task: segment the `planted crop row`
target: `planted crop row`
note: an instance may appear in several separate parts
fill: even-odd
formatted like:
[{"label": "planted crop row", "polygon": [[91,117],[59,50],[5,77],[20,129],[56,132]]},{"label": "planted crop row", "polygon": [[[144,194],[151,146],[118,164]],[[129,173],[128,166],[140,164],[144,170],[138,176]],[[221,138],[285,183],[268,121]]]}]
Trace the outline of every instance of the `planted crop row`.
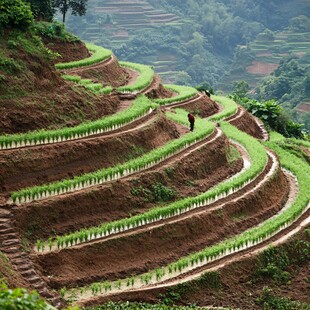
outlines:
[{"label": "planted crop row", "polygon": [[217,121],[227,117],[231,116],[236,113],[238,107],[236,103],[231,99],[227,97],[219,96],[212,95],[212,99],[221,105],[222,105],[223,109],[222,111],[214,115],[209,118],[210,121]]},{"label": "planted crop row", "polygon": [[[214,125],[201,119],[197,119],[196,124],[197,124],[195,132],[191,132],[179,138],[168,143],[164,146],[154,150],[142,156],[117,166],[99,170],[93,173],[89,173],[66,180],[56,182],[45,185],[28,188],[12,193],[11,198],[13,203],[18,203],[29,202],[33,200],[37,200],[46,198],[50,196],[54,196],[96,185],[113,180],[117,179],[153,166],[159,162],[209,135],[214,129]],[[179,110],[177,114],[173,114],[174,117],[182,122],[186,122],[187,115],[186,112]],[[145,97],[142,97],[142,102],[146,101]]]},{"label": "planted crop row", "polygon": [[132,277],[111,282],[97,282],[85,287],[71,290],[71,294],[77,296],[79,293],[82,298],[84,293],[91,293],[95,294],[120,290],[125,290],[132,287],[136,288],[170,279],[223,257],[256,245],[268,239],[287,227],[292,223],[309,207],[310,177],[310,169],[308,164],[289,152],[283,149],[275,143],[267,143],[267,145],[277,153],[283,166],[290,171],[297,177],[299,188],[298,195],[290,207],[277,215],[267,220],[260,225],[246,231],[242,234],[223,241],[217,244],[182,258],[175,262],[168,265],[146,273],[139,276],[133,276]]},{"label": "planted crop row", "polygon": [[98,63],[111,57],[112,55],[112,51],[89,43],[87,43],[86,46],[93,54],[89,57],[81,60],[64,63],[59,63],[55,65],[56,68],[61,70],[64,69],[69,69],[87,66],[97,63]]},{"label": "planted crop row", "polygon": [[154,76],[154,70],[149,66],[128,62],[119,62],[119,63],[122,67],[126,67],[134,70],[135,71],[139,72],[140,74],[134,83],[135,84],[129,85],[125,85],[117,88],[117,92],[118,91],[122,93],[133,93],[135,94],[142,90],[146,88],[152,83]]},{"label": "planted crop row", "polygon": [[153,101],[160,105],[162,105],[179,102],[184,101],[197,95],[197,91],[196,89],[192,87],[184,86],[169,84],[165,84],[164,87],[173,91],[177,93],[177,95],[173,97],[169,98],[158,99],[154,99]]},{"label": "planted crop row", "polygon": [[69,127],[53,130],[40,130],[27,133],[0,136],[0,149],[8,149],[26,146],[30,146],[54,143],[78,139],[97,134],[117,129],[145,115],[158,106],[158,105],[149,100],[144,95],[135,100],[132,106],[127,109],[110,116],[107,116],[101,119],[95,121],[83,123],[74,127]]},{"label": "planted crop row", "polygon": [[[214,203],[216,201],[229,195],[243,187],[253,180],[258,174],[262,172],[267,162],[268,157],[262,145],[255,139],[240,131],[230,124],[222,122],[222,128],[225,134],[229,137],[244,145],[250,156],[252,164],[250,168],[241,173],[236,177],[215,186],[207,192],[195,197],[189,197],[178,201],[164,207],[157,207],[138,215],[93,227],[85,229],[63,236],[57,236],[56,240],[45,243],[40,240],[37,245],[38,250],[43,250],[44,248],[57,249],[70,246],[90,240],[105,237],[109,235],[124,231],[182,214],[191,210]],[[177,118],[176,114],[170,113],[172,118]],[[186,111],[184,115],[183,121],[186,121]]]},{"label": "planted crop row", "polygon": [[91,79],[83,79],[79,76],[66,75],[62,75],[62,78],[68,81],[70,81],[81,85],[93,92],[97,94],[107,94],[111,92],[112,92],[113,88],[111,86],[107,86],[105,87],[100,83],[93,83]]}]

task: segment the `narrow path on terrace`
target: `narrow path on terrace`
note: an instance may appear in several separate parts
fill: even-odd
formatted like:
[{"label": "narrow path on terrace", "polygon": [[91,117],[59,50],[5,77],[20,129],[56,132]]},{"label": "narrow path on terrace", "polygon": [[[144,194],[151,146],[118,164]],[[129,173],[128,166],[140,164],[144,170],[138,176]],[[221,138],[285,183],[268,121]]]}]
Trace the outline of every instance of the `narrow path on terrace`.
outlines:
[{"label": "narrow path on terrace", "polygon": [[[189,146],[181,149],[175,153],[172,154],[166,158],[160,160],[151,166],[146,167],[135,172],[130,173],[125,176],[121,176],[111,181],[104,181],[95,185],[86,185],[82,188],[76,189],[71,190],[64,193],[51,195],[47,197],[43,197],[35,200],[57,199],[60,197],[65,197],[68,195],[73,195],[77,192],[89,192],[90,187],[91,188],[103,186],[105,184],[130,177],[135,177],[138,175],[147,171],[158,171],[163,166],[167,163],[171,163],[176,162],[181,158],[188,154],[192,153],[192,150],[203,145],[208,141],[213,138],[213,136],[217,134],[217,130],[216,130],[208,136],[198,141],[193,143]],[[182,125],[175,123],[181,136],[189,132],[189,129]],[[25,202],[19,203],[19,205],[24,204],[22,205],[32,202],[32,201]],[[9,198],[8,204],[14,204]]]},{"label": "narrow path on terrace", "polygon": [[[122,289],[112,287],[111,291],[100,293],[96,296],[93,296],[89,290],[82,293],[76,293],[75,297],[79,300],[78,304],[82,304],[90,299],[94,299],[103,296],[120,295],[124,292],[132,292],[150,290],[154,288],[167,287],[190,281],[199,277],[203,274],[209,271],[217,270],[232,262],[251,256],[255,255],[259,252],[267,248],[270,244],[276,245],[285,241],[302,228],[310,224],[310,211],[309,213],[310,203],[302,216],[292,224],[280,232],[257,245],[253,245],[247,249],[241,249],[234,253],[222,255],[225,256],[208,263],[204,262],[198,264],[200,265],[194,267],[190,266],[185,268],[182,272],[173,273],[163,276],[162,281],[158,284],[150,284],[146,286],[141,280],[137,278],[133,287],[126,287]],[[298,185],[295,178],[285,172],[289,183],[290,193],[284,207],[275,217],[291,206],[292,202],[296,199],[298,192]]]},{"label": "narrow path on terrace", "polygon": [[[174,216],[170,216],[164,219],[158,220],[148,224],[146,223],[134,228],[129,228],[120,232],[111,232],[108,236],[102,237],[95,237],[91,240],[83,242],[79,242],[69,247],[82,247],[90,244],[107,241],[113,239],[124,237],[148,231],[169,224],[173,224],[198,215],[215,211],[223,208],[227,201],[232,202],[236,202],[245,197],[250,193],[253,193],[263,186],[273,175],[279,166],[279,164],[273,153],[269,152],[268,151],[269,159],[272,163],[271,167],[267,169],[268,163],[262,173],[256,176],[250,183],[238,190],[227,195],[226,197],[217,199],[213,202],[184,212]],[[236,143],[232,143],[238,148],[243,160],[243,169],[219,184],[224,183],[237,177],[250,167],[250,159],[246,150],[240,145]],[[216,139],[222,134],[219,129],[217,135],[211,140],[199,146],[186,154],[187,157],[192,152],[210,143]],[[43,254],[59,250],[55,243],[50,250],[46,248],[43,252],[38,253]],[[161,166],[160,169],[170,166],[169,162],[165,166]],[[36,246],[32,249],[37,252]],[[67,249],[65,247],[59,251]]]},{"label": "narrow path on terrace", "polygon": [[74,68],[59,70],[61,71],[72,74],[77,74],[83,71],[91,69],[101,69],[101,68],[106,66],[110,64],[115,61],[116,61],[116,58],[113,53],[110,58],[106,59],[105,60],[98,63],[96,63],[91,65],[79,67],[78,68]]}]

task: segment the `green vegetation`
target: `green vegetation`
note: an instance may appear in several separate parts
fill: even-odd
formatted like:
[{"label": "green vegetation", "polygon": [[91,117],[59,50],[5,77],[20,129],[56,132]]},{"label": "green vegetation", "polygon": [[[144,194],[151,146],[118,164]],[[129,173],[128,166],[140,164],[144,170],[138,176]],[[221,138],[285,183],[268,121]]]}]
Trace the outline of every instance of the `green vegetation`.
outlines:
[{"label": "green vegetation", "polygon": [[66,63],[60,63],[55,65],[57,69],[63,70],[64,69],[78,68],[79,67],[88,66],[102,61],[111,57],[112,53],[111,51],[101,47],[88,43],[87,42],[86,47],[93,53],[90,57],[78,61],[74,61]]},{"label": "green vegetation", "polygon": [[55,308],[46,303],[39,295],[39,294],[34,291],[30,293],[26,290],[21,288],[12,289],[8,289],[7,286],[2,284],[0,287],[0,308],[7,310],[15,309],[30,310],[51,310]]},{"label": "green vegetation", "polygon": [[71,1],[65,0],[53,0],[52,3],[54,9],[58,9],[62,15],[62,22],[65,23],[67,11],[71,10],[72,15],[77,15],[82,16],[86,14],[86,5],[88,0],[69,0]]},{"label": "green vegetation", "polygon": [[36,34],[42,37],[53,39],[59,39],[66,42],[79,42],[80,40],[79,38],[70,33],[66,31],[64,25],[56,21],[51,22],[39,21],[34,23],[33,28]]},{"label": "green vegetation", "polygon": [[129,92],[136,93],[144,89],[150,85],[153,80],[154,74],[154,70],[150,67],[145,65],[134,63],[127,62],[121,61],[123,62],[119,62],[121,66],[129,68],[139,72],[140,74],[134,83],[135,84],[129,85],[121,86],[116,89],[120,92],[126,93]]},{"label": "green vegetation", "polygon": [[297,310],[295,309],[302,310],[308,310],[310,306],[310,304],[303,303],[296,301],[294,301],[288,298],[275,296],[271,288],[265,287],[263,291],[263,294],[256,300],[257,304],[261,306],[263,309],[270,310]]},{"label": "green vegetation", "polygon": [[131,190],[132,195],[142,197],[145,201],[156,202],[165,202],[173,199],[176,195],[177,194],[175,190],[168,187],[159,182],[158,182],[154,184],[149,188],[145,188],[141,186],[135,187],[134,186]]},{"label": "green vegetation", "polygon": [[[296,199],[288,209],[274,217],[267,220],[259,226],[248,230],[242,234],[223,241],[201,251],[182,258],[176,262],[169,265],[144,274],[139,277],[142,285],[156,282],[161,280],[163,276],[173,273],[180,273],[186,268],[192,268],[200,262],[210,262],[224,255],[256,244],[269,237],[285,227],[299,217],[309,203],[310,177],[308,164],[283,149],[273,142],[268,142],[268,146],[277,152],[280,158],[282,165],[287,169],[293,172],[297,176],[299,187],[299,192]],[[222,123],[225,134],[247,147],[256,160],[259,150],[259,143],[254,139],[249,137],[232,126],[226,123]],[[110,284],[110,291],[114,286],[113,281]],[[128,279],[124,279],[122,285],[124,285]],[[99,281],[96,285],[100,286],[102,285]],[[136,281],[131,281],[133,286]],[[253,142],[248,142],[253,139]],[[156,275],[156,281],[154,278]],[[71,292],[74,294],[74,290]]]},{"label": "green vegetation", "polygon": [[237,105],[232,99],[221,96],[218,96],[212,95],[212,99],[221,105],[222,105],[223,109],[222,111],[214,115],[209,118],[210,121],[217,121],[230,116],[236,113],[238,107],[237,106]]},{"label": "green vegetation", "polygon": [[59,142],[64,141],[77,139],[92,135],[101,133],[119,128],[132,121],[145,115],[151,111],[149,110],[157,107],[157,105],[149,100],[144,95],[135,100],[132,106],[127,109],[110,116],[107,116],[101,119],[91,122],[86,122],[74,127],[70,127],[54,130],[43,130],[35,131],[23,134],[6,135],[0,136],[0,149],[13,148],[28,145],[35,145]]},{"label": "green vegetation", "polygon": [[184,101],[197,95],[197,90],[194,88],[186,86],[182,86],[169,84],[165,84],[164,87],[173,91],[177,93],[177,95],[170,98],[156,99],[154,99],[154,102],[159,103],[157,104],[163,105],[171,103],[179,102]]},{"label": "green vegetation", "polygon": [[[102,305],[92,307],[88,307],[84,310],[138,310],[136,309],[145,310],[199,310],[197,309],[203,310],[207,310],[210,308],[206,307],[198,307],[194,305],[192,306],[177,306],[161,304],[151,304],[134,302],[120,303],[109,302],[109,303]],[[230,309],[225,309],[228,310]]]},{"label": "green vegetation", "polygon": [[[247,184],[264,169],[267,162],[267,155],[260,143],[246,134],[241,132],[231,125],[227,123],[222,123],[222,128],[225,134],[244,145],[249,153],[252,162],[251,166],[237,177],[233,179],[218,184],[208,191],[195,197],[188,197],[166,206],[153,208],[145,213],[108,223],[105,223],[99,226],[81,230],[64,236],[57,237],[57,248],[67,247],[78,242],[85,242],[90,239],[103,237],[113,233],[126,230],[137,227],[163,219],[172,217],[196,208],[210,204],[217,200],[226,196],[241,188]],[[194,133],[200,131],[199,136],[204,132],[204,136],[211,133],[213,129],[213,125],[205,122],[198,118],[196,122],[197,126],[195,132],[191,132],[181,138],[188,146],[190,142],[189,138],[193,138]],[[167,116],[173,116],[175,121],[186,122],[186,118],[187,112],[178,110],[178,114],[170,113]],[[37,245],[37,250],[44,250],[44,242],[40,241]],[[162,148],[163,150],[168,149],[171,144],[180,143],[180,138]],[[127,167],[130,162],[125,164]],[[156,151],[151,151],[150,154]],[[140,158],[144,159],[145,156]]]},{"label": "green vegetation", "polygon": [[113,88],[111,86],[107,86],[105,87],[100,83],[93,83],[92,80],[88,79],[83,79],[79,76],[66,75],[62,75],[62,78],[68,81],[70,81],[78,84],[83,86],[87,89],[95,93],[96,94],[107,94],[111,92],[112,92]]},{"label": "green vegetation", "polygon": [[0,33],[5,29],[14,29],[27,30],[29,26],[33,23],[33,15],[30,8],[30,5],[21,0],[2,0],[0,8]]},{"label": "green vegetation", "polygon": [[[154,165],[165,158],[198,141],[210,134],[214,130],[214,125],[210,123],[206,124],[204,120],[198,119],[196,122],[196,130],[185,135],[176,140],[169,142],[164,146],[154,150],[138,158],[129,161],[129,162],[105,169],[75,177],[71,179],[56,182],[45,185],[28,188],[12,193],[12,201],[18,203],[44,198],[53,195],[58,195],[67,192],[113,180],[140,170],[145,169]],[[135,101],[137,106],[109,117],[103,120],[112,119],[114,124],[121,120],[123,122],[125,117],[129,120],[137,116],[137,108],[141,109],[141,106],[145,105],[146,111],[142,109],[142,116],[155,104],[153,104],[143,96]],[[166,114],[171,118],[182,123],[186,123],[187,115],[185,111],[179,110],[177,114],[172,113]],[[101,120],[100,122],[100,126],[105,122]],[[117,115],[119,119],[116,118]]]}]

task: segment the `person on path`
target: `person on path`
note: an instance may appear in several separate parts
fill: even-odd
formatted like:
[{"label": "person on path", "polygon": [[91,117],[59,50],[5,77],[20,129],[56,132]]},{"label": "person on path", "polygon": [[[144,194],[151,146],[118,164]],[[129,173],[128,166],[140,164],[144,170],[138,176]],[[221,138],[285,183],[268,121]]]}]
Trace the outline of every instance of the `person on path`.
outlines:
[{"label": "person on path", "polygon": [[194,115],[190,114],[188,114],[188,120],[190,124],[190,131],[193,131],[194,129],[195,118]]}]

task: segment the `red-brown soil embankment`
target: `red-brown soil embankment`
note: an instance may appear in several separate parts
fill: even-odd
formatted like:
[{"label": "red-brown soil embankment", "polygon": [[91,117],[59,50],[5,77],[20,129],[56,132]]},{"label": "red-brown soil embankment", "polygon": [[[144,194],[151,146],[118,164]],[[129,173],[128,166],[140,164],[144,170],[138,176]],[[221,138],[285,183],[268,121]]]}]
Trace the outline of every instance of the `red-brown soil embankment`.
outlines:
[{"label": "red-brown soil embankment", "polygon": [[[129,292],[101,298],[94,298],[84,303],[84,307],[110,301],[121,301],[157,303],[167,296],[178,296],[174,303],[180,305],[189,305],[194,304],[201,307],[211,305],[215,307],[230,307],[234,309],[250,309],[257,310],[262,309],[262,305],[258,304],[258,299],[262,297],[264,288],[267,287],[272,290],[273,295],[290,299],[294,301],[299,301],[303,303],[310,304],[309,289],[309,283],[310,261],[303,259],[298,250],[303,248],[300,245],[310,242],[309,226],[291,239],[286,244],[279,247],[280,251],[285,250],[288,255],[287,257],[290,263],[286,269],[289,273],[290,278],[288,283],[280,283],[267,276],[259,280],[256,275],[259,266],[259,260],[257,256],[248,256],[223,267],[208,277],[208,272],[205,277],[176,286],[165,288],[156,288],[134,292]],[[307,309],[305,308],[293,308],[296,309]]]},{"label": "red-brown soil embankment", "polygon": [[231,117],[226,120],[236,127],[240,130],[245,132],[254,137],[258,139],[262,139],[264,138],[263,133],[261,129],[255,119],[250,113],[243,109],[243,108],[239,107],[238,110],[238,115],[231,116]]},{"label": "red-brown soil embankment", "polygon": [[77,141],[72,141],[27,148],[8,150],[0,154],[0,188],[2,192],[10,192],[24,187],[48,183],[58,180],[68,178],[111,166],[124,162],[148,152],[165,144],[171,140],[180,137],[174,122],[169,121],[161,112],[152,118],[144,127],[132,131],[106,136],[98,136],[95,138],[84,139]]},{"label": "red-brown soil embankment", "polygon": [[118,62],[116,57],[114,55],[110,58],[103,62],[86,67],[69,70],[63,70],[63,72],[72,75],[77,75],[85,79],[90,79],[94,82],[102,83],[105,86],[110,85],[108,86],[117,87],[127,84],[130,78],[130,76],[126,69],[120,66]]},{"label": "red-brown soil embankment", "polygon": [[[24,132],[40,129],[53,129],[61,127],[72,126],[76,125],[88,120],[94,120],[106,115],[115,113],[119,104],[119,97],[109,95],[97,96],[86,90],[81,87],[70,85],[60,77],[60,73],[56,71],[52,60],[47,60],[45,54],[29,54],[20,46],[15,49],[10,49],[7,45],[6,38],[0,38],[0,47],[4,55],[13,62],[19,64],[20,68],[13,74],[9,74],[3,73],[5,78],[0,85],[0,104],[1,108],[0,119],[0,134],[8,134]],[[61,44],[66,47],[66,41]]]},{"label": "red-brown soil embankment", "polygon": [[51,200],[39,201],[17,207],[13,210],[18,230],[33,241],[39,238],[47,238],[55,232],[61,234],[109,221],[126,217],[143,212],[155,206],[155,202],[149,201],[142,195],[134,196],[131,190],[139,188],[151,189],[154,184],[161,183],[171,188],[175,188],[177,195],[174,199],[197,195],[214,185],[239,171],[243,165],[241,159],[229,164],[226,159],[227,141],[222,135],[210,144],[205,146],[186,157],[177,157],[168,168],[155,167],[149,171],[126,178],[121,181],[110,182],[98,187],[91,188],[85,191],[80,191],[70,195],[62,195]]},{"label": "red-brown soil embankment", "polygon": [[205,95],[203,95],[199,93],[196,97],[192,99],[188,99],[187,101],[179,103],[180,104],[176,103],[174,106],[179,107],[195,115],[199,115],[200,117],[204,117],[204,118],[212,115],[218,112],[219,108],[215,101],[212,100],[212,99]]},{"label": "red-brown soil embankment", "polygon": [[185,216],[183,220],[134,235],[121,238],[117,238],[76,248],[66,249],[59,252],[35,256],[45,275],[53,275],[49,283],[55,288],[81,285],[104,279],[112,279],[123,278],[135,274],[139,274],[170,263],[190,253],[198,251],[219,241],[230,237],[258,224],[276,213],[286,201],[288,190],[286,179],[280,169],[274,177],[270,179],[257,191],[251,193],[242,199],[237,201],[228,200],[226,205],[221,209],[209,212],[200,213],[189,218]]}]

